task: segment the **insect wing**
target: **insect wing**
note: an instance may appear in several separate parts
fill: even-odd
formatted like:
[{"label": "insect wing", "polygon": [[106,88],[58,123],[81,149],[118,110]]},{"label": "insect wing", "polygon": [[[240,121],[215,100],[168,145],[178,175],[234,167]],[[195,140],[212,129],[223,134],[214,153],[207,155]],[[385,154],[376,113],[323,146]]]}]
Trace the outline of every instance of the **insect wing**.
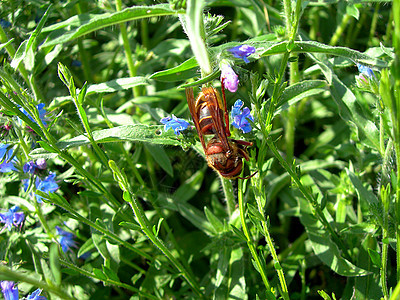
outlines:
[{"label": "insect wing", "polygon": [[196,113],[195,104],[195,100],[193,90],[192,88],[186,88],[186,97],[190,113],[196,129],[198,133],[200,141],[205,152],[206,148],[204,137],[201,131],[198,116]]}]

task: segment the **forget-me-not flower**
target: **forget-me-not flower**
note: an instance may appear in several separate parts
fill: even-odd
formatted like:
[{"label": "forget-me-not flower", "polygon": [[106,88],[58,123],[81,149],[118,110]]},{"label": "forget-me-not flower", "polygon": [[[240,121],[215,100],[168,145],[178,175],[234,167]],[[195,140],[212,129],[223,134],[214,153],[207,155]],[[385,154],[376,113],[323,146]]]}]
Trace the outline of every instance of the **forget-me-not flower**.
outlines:
[{"label": "forget-me-not flower", "polygon": [[2,232],[6,227],[10,232],[13,226],[17,227],[23,223],[25,216],[23,212],[19,212],[20,208],[17,206],[12,206],[8,211],[4,213],[0,213],[0,223],[4,223],[5,224],[3,228],[2,228],[0,232]]},{"label": "forget-me-not flower", "polygon": [[243,111],[242,112],[242,108],[244,104],[242,100],[237,100],[232,108],[231,115],[231,116],[233,120],[232,125],[237,128],[243,131],[243,133],[249,133],[252,129],[251,125],[249,121],[250,120],[254,123],[254,119],[250,112],[250,110],[248,107],[244,107]]},{"label": "forget-me-not flower", "polygon": [[251,46],[247,45],[240,45],[227,50],[230,52],[237,58],[243,59],[245,63],[249,63],[250,62],[247,57],[254,53],[255,53],[255,48]]},{"label": "forget-me-not flower", "polygon": [[13,154],[13,150],[9,145],[0,143],[0,172],[5,173],[12,171],[17,171],[17,170],[13,164],[17,161],[15,156],[12,159]]},{"label": "forget-me-not flower", "polygon": [[61,246],[64,253],[66,253],[68,250],[72,252],[71,246],[72,247],[76,247],[76,243],[74,240],[75,235],[70,232],[65,231],[58,226],[54,227],[56,228],[57,233],[59,236],[58,240]]},{"label": "forget-me-not flower", "polygon": [[16,282],[8,281],[1,281],[0,283],[3,295],[5,300],[17,300],[19,299],[19,295],[18,288],[15,283]]},{"label": "forget-me-not flower", "polygon": [[186,121],[183,119],[175,117],[177,116],[172,115],[172,117],[165,117],[160,120],[161,123],[165,125],[164,127],[164,131],[168,131],[169,129],[173,129],[175,134],[180,136],[180,132],[186,130],[190,124]]},{"label": "forget-me-not flower", "polygon": [[239,82],[237,74],[234,71],[230,65],[230,64],[223,60],[220,64],[221,74],[221,81],[223,85],[222,89],[223,88],[227,89],[231,92],[233,93],[237,91]]}]

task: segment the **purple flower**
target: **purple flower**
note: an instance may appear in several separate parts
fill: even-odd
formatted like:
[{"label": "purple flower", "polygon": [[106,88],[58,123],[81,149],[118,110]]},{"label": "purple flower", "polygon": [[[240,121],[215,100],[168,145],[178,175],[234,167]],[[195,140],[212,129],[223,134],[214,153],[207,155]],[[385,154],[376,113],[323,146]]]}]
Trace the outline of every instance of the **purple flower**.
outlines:
[{"label": "purple flower", "polygon": [[160,122],[165,125],[164,127],[164,131],[168,131],[171,127],[173,129],[175,134],[180,136],[180,132],[187,129],[187,128],[190,124],[186,121],[183,119],[177,118],[176,116],[172,115],[172,117],[166,117],[161,119]]},{"label": "purple flower", "polygon": [[0,172],[5,173],[12,171],[16,171],[18,170],[14,167],[14,163],[18,160],[14,157],[12,157],[13,153],[13,150],[9,145],[0,143]]},{"label": "purple flower", "polygon": [[[56,181],[55,180],[56,174],[52,172],[50,172],[50,173],[46,178],[42,180],[41,178],[37,177],[35,183],[36,189],[43,192],[48,194],[51,193],[56,192],[59,187]],[[42,197],[36,194],[36,198],[39,203],[42,203]]]},{"label": "purple flower", "polygon": [[26,163],[25,163],[23,167],[23,172],[26,173],[34,174],[35,171],[37,167],[36,163],[34,161],[30,161]]},{"label": "purple flower", "polygon": [[255,48],[251,46],[247,45],[240,45],[227,50],[229,51],[237,58],[243,59],[245,63],[249,63],[249,61],[247,57],[251,55],[251,54],[255,52]]},{"label": "purple flower", "polygon": [[221,81],[223,85],[223,88],[225,88],[229,90],[229,91],[233,93],[237,91],[239,82],[237,74],[234,71],[229,64],[223,61],[222,61],[220,65],[221,73]]},{"label": "purple flower", "polygon": [[47,165],[46,160],[43,158],[38,158],[36,162],[37,168],[42,169],[40,170],[46,169]]},{"label": "purple flower", "polygon": [[41,289],[36,289],[32,294],[28,295],[26,299],[29,300],[46,300],[48,299],[44,296],[40,296],[40,295],[42,291]]},{"label": "purple flower", "polygon": [[372,78],[376,77],[372,69],[368,67],[358,63],[356,63],[358,70],[359,71],[361,75],[364,75],[368,77],[366,78]]},{"label": "purple flower", "polygon": [[6,227],[10,232],[13,226],[17,227],[22,224],[23,221],[25,216],[23,212],[17,212],[21,209],[17,206],[12,206],[8,211],[4,213],[0,213],[0,223],[5,223],[4,227],[2,228],[1,233]]},{"label": "purple flower", "polygon": [[[44,109],[45,105],[44,103],[41,103],[36,106],[36,107],[38,111],[39,115],[39,117],[41,120],[43,124],[43,125],[47,126],[47,125],[46,121],[45,116],[47,113],[48,112]],[[23,108],[20,108],[21,111],[31,120],[36,123],[36,122],[32,116]]]},{"label": "purple flower", "polygon": [[0,283],[3,295],[5,300],[18,300],[19,298],[19,293],[15,283],[11,281],[1,281]]},{"label": "purple flower", "polygon": [[232,125],[237,128],[243,131],[243,133],[249,133],[252,129],[249,120],[253,122],[254,122],[254,119],[250,112],[250,109],[247,107],[244,108],[242,113],[242,108],[244,104],[242,100],[237,100],[234,105],[232,109],[231,116],[233,120]]},{"label": "purple flower", "polygon": [[59,236],[58,240],[61,246],[64,253],[66,253],[68,250],[72,252],[71,246],[72,247],[77,247],[76,244],[77,243],[73,240],[75,236],[72,233],[65,231],[58,226],[56,226],[57,233]]}]

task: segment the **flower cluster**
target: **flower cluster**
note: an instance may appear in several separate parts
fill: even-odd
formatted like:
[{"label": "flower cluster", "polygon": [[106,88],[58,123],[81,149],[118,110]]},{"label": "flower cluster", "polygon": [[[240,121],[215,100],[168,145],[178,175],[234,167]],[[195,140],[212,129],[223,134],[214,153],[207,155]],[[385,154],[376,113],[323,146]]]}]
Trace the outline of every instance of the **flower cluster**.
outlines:
[{"label": "flower cluster", "polygon": [[244,104],[242,100],[237,100],[232,108],[231,114],[232,120],[233,118],[232,125],[235,127],[243,131],[243,133],[249,133],[252,129],[251,125],[249,121],[254,122],[254,119],[248,107],[244,107],[242,112],[242,108]]},{"label": "flower cluster", "polygon": [[34,174],[38,172],[39,170],[43,170],[46,169],[47,165],[46,160],[42,158],[41,158],[36,161],[37,162],[32,161],[26,162],[23,168],[23,171],[26,173]]},{"label": "flower cluster", "polygon": [[[15,282],[11,281],[1,281],[0,283],[3,295],[5,300],[18,300],[19,298],[19,293],[18,288]],[[26,299],[33,300],[46,300],[48,299],[44,296],[40,296],[40,295],[42,291],[41,289],[36,289],[32,294],[28,295]]]},{"label": "flower cluster", "polygon": [[181,131],[183,131],[187,129],[190,124],[186,121],[183,119],[177,118],[176,116],[172,115],[172,117],[165,117],[160,120],[161,123],[165,125],[164,127],[164,131],[168,131],[169,129],[173,129],[175,134],[178,135],[180,135]]},{"label": "flower cluster", "polygon": [[226,60],[222,60],[220,64],[221,76],[221,80],[223,87],[221,87],[227,89],[232,93],[236,92],[238,88],[239,80],[237,75],[234,71],[230,65]]}]

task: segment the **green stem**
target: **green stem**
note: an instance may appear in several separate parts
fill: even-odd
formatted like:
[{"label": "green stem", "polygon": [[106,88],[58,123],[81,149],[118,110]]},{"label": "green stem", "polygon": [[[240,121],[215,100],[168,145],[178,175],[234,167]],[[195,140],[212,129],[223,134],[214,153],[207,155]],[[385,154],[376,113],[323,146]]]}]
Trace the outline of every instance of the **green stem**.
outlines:
[{"label": "green stem", "polygon": [[240,214],[240,218],[243,231],[247,241],[247,244],[252,256],[260,274],[267,291],[270,291],[271,289],[268,279],[266,274],[265,267],[257,253],[256,249],[254,245],[254,241],[251,238],[248,227],[247,226],[245,214],[245,206],[243,198],[243,180],[239,178],[238,183],[238,202]]},{"label": "green stem", "polygon": [[156,236],[151,228],[148,220],[140,204],[135,197],[134,197],[128,192],[124,192],[125,199],[130,205],[143,232],[150,240],[170,261],[179,271],[189,284],[198,296],[203,297],[198,284],[191,272],[184,267],[174,256],[170,250],[164,245],[163,241]]},{"label": "green stem", "polygon": [[372,47],[376,42],[374,44],[374,36],[376,31],[377,23],[379,15],[379,7],[380,5],[378,1],[375,6],[375,8],[371,23],[370,28],[369,36],[367,45],[369,46],[367,47]]},{"label": "green stem", "polygon": [[[262,223],[265,239],[268,246],[270,250],[273,261],[274,267],[278,275],[281,287],[281,294],[283,298],[283,299],[288,300],[290,299],[284,274],[283,269],[281,265],[274,246],[265,218],[263,218]],[[264,210],[262,206],[261,205],[261,199],[257,199],[256,199],[258,210],[263,217],[264,215]],[[260,181],[262,187],[262,179],[258,181]],[[259,198],[259,196],[256,196],[256,198]]]},{"label": "green stem", "polygon": [[42,212],[40,205],[41,204],[37,202],[35,198],[33,201],[34,202],[35,210],[40,222],[43,226],[46,232],[49,236],[52,239],[54,236],[52,232],[52,231],[48,225],[48,224]]},{"label": "green stem", "polygon": [[72,300],[76,299],[67,294],[62,287],[52,284],[47,284],[45,280],[37,279],[27,275],[10,269],[4,265],[0,265],[0,275],[4,278],[6,278],[11,281],[18,282],[24,282],[30,284],[35,287],[42,289],[48,292],[57,296],[62,299],[68,300]]},{"label": "green stem", "polygon": [[335,32],[332,37],[329,43],[329,45],[334,46],[337,44],[338,40],[342,37],[343,33],[347,26],[352,16],[346,13],[343,17],[342,20],[341,24],[337,27]]},{"label": "green stem", "polygon": [[294,166],[290,166],[287,162],[281,155],[270,138],[267,137],[267,143],[270,149],[278,160],[283,168],[287,171],[297,186],[309,203],[313,208],[314,213],[321,223],[322,223],[326,230],[328,230],[331,236],[337,244],[342,251],[344,256],[348,259],[351,260],[347,249],[344,244],[330,224],[327,220],[316,199],[312,195],[308,189],[302,184],[294,169]]},{"label": "green stem", "polygon": [[[131,49],[128,36],[127,31],[126,23],[120,23],[119,25],[124,48],[125,52],[125,56],[128,66],[129,73],[131,77],[135,77],[137,74],[137,62],[136,64],[134,63]],[[133,86],[133,94],[134,98],[140,96],[140,88],[139,86],[135,86],[134,88]],[[117,11],[121,11],[122,9],[122,1],[120,0],[116,0],[116,7]]]},{"label": "green stem", "polygon": [[233,186],[231,180],[223,178],[221,175],[219,175],[223,190],[227,204],[227,208],[229,219],[230,219],[235,209],[236,204],[235,199],[233,188]]}]

